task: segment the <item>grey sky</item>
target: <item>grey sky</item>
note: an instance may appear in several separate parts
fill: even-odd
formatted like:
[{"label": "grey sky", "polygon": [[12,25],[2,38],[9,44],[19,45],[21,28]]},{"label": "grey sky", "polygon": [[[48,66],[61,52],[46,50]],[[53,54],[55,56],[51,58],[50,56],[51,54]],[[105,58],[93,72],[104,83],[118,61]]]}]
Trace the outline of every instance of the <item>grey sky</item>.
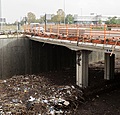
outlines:
[{"label": "grey sky", "polygon": [[[20,20],[20,18],[25,16],[28,12],[33,12],[38,18],[41,14],[42,15],[45,13],[50,13],[55,14],[58,9],[62,9],[64,10],[64,4],[65,5],[65,13],[68,14],[77,14],[81,15],[82,12],[82,15],[90,15],[90,13],[95,13],[103,15],[120,15],[120,4],[119,6],[120,0],[8,0],[1,0],[2,4],[2,17],[5,17],[7,20],[7,22],[14,22],[16,20]],[[65,1],[65,4],[64,3],[64,1]]]}]

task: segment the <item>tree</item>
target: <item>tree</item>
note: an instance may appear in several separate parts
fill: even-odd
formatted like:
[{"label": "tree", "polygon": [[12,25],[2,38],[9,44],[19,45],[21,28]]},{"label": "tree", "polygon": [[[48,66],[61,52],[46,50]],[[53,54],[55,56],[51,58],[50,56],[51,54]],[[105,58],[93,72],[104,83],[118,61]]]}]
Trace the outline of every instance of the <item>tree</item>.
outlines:
[{"label": "tree", "polygon": [[61,22],[60,21],[60,18],[59,20],[58,15],[55,15],[51,18],[52,22],[57,23]]},{"label": "tree", "polygon": [[23,25],[27,23],[27,17],[23,17],[20,21],[20,24]]},{"label": "tree", "polygon": [[36,21],[36,17],[34,13],[30,12],[28,12],[27,17],[29,25],[31,23],[37,22]]},{"label": "tree", "polygon": [[111,17],[113,18],[109,17],[109,20],[105,23],[108,24],[117,24],[117,17]]},{"label": "tree", "polygon": [[117,19],[117,24],[120,24],[120,19]]},{"label": "tree", "polygon": [[65,23],[68,24],[73,24],[74,20],[74,17],[70,14],[68,14],[65,19]]},{"label": "tree", "polygon": [[65,14],[63,10],[62,9],[58,9],[57,14],[57,22],[59,23],[63,23],[64,22],[64,18]]},{"label": "tree", "polygon": [[49,19],[49,22],[59,23],[59,24],[64,22],[64,18],[65,14],[63,10],[62,9],[58,9],[57,14],[57,15],[52,14],[51,17],[52,17],[50,21]]},{"label": "tree", "polygon": [[100,19],[99,18],[98,24],[102,24],[102,20]]}]

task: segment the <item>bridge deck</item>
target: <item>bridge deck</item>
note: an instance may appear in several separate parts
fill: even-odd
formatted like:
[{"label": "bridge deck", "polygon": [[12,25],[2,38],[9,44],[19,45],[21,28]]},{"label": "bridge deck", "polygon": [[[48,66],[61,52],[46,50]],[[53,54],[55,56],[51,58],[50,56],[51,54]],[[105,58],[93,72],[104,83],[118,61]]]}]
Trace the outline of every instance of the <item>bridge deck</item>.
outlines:
[{"label": "bridge deck", "polygon": [[47,27],[46,31],[42,31],[38,28],[31,29],[28,27],[25,28],[25,34],[29,36],[31,39],[42,42],[59,45],[65,46],[71,49],[76,50],[84,49],[85,50],[100,51],[107,52],[112,54],[115,53],[119,53],[120,51],[120,32],[119,30],[113,31],[109,30],[108,32],[106,25],[103,26],[101,31],[100,29],[95,30],[92,26],[88,27],[81,27],[77,26],[75,27],[71,27],[67,25],[61,26],[55,25],[52,27]]}]

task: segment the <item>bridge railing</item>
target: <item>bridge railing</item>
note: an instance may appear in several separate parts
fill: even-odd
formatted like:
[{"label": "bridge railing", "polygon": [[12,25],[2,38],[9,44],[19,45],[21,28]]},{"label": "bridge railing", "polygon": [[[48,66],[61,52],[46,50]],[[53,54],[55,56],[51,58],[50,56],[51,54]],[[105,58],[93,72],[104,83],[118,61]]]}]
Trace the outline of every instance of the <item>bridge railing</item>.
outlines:
[{"label": "bridge railing", "polygon": [[120,46],[120,30],[108,30],[110,29],[106,26],[108,25],[82,25],[74,24],[70,25],[66,24],[66,25],[63,24],[59,25],[61,24],[58,24],[54,25],[46,25],[46,27],[43,25],[38,26],[40,27],[35,27],[31,28],[30,25],[25,25],[24,31],[28,34],[40,36],[50,38],[66,39],[69,40],[80,41],[96,43],[109,44],[113,44],[114,46],[114,44],[118,45],[119,44]]}]

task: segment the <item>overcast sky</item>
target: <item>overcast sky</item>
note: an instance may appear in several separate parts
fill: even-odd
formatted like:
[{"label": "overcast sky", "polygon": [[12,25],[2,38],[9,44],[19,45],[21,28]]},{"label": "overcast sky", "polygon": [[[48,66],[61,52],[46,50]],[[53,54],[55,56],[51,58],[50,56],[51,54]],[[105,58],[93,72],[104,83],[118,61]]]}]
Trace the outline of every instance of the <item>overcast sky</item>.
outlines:
[{"label": "overcast sky", "polygon": [[2,4],[2,17],[5,17],[7,20],[7,22],[14,22],[15,20],[19,20],[23,17],[29,12],[33,12],[37,17],[39,17],[45,13],[51,14],[49,13],[55,14],[58,9],[64,9],[65,7],[65,13],[68,14],[90,15],[90,13],[94,13],[104,15],[120,15],[120,0],[1,0]]}]

